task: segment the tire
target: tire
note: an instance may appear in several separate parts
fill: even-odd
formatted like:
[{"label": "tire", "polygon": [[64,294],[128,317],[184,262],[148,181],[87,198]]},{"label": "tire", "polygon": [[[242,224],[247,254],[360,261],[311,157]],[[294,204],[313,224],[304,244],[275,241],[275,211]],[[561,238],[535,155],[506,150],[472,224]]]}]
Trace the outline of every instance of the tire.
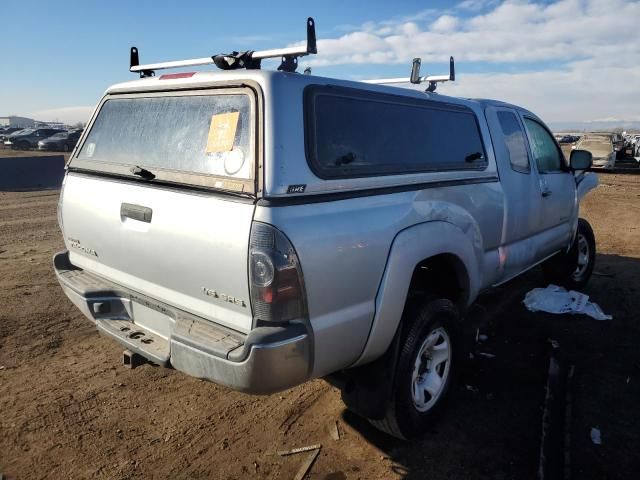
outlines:
[{"label": "tire", "polygon": [[62,148],[63,152],[69,152],[70,150],[70,148],[68,144],[66,143],[64,143]]},{"label": "tire", "polygon": [[[437,299],[420,304],[404,313],[402,321],[403,330],[392,395],[383,420],[369,420],[376,428],[400,439],[409,439],[421,435],[441,412],[449,393],[458,367],[461,348],[459,327],[460,323],[460,315],[457,308],[449,299]],[[441,359],[437,364],[433,364],[435,355]]]},{"label": "tire", "polygon": [[589,223],[584,219],[580,218],[578,222],[578,226],[575,239],[571,248],[568,252],[558,254],[546,262],[542,265],[545,278],[548,282],[563,286],[568,289],[579,290],[583,288],[587,283],[593,271],[595,264],[596,245],[593,231]]}]

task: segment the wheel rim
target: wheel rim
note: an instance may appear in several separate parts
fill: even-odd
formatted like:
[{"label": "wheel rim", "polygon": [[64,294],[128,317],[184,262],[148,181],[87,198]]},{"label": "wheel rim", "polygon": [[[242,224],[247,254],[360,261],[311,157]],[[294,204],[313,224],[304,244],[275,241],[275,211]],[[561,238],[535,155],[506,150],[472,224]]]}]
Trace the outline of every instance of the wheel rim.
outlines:
[{"label": "wheel rim", "polygon": [[412,377],[411,391],[414,405],[419,412],[425,412],[432,408],[442,394],[449,375],[451,354],[451,341],[446,331],[442,328],[437,328],[430,332],[421,346],[415,361]]},{"label": "wheel rim", "polygon": [[590,251],[589,244],[585,236],[579,233],[577,240],[578,255],[576,268],[572,276],[573,280],[577,281],[581,280],[588,268],[590,261]]}]

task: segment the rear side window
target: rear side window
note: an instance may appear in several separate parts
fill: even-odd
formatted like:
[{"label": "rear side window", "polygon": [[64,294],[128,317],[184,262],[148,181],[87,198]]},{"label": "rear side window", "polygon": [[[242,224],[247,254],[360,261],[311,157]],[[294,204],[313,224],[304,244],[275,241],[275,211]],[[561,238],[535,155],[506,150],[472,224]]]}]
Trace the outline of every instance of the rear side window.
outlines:
[{"label": "rear side window", "polygon": [[548,131],[540,124],[536,121],[529,118],[525,118],[525,122],[528,132],[529,142],[539,173],[546,173],[559,172],[563,171],[563,158],[559,149],[556,144],[554,139]]},{"label": "rear side window", "polygon": [[444,170],[484,169],[487,164],[486,156],[475,115],[471,110],[464,107],[425,100],[332,87],[308,87],[305,93],[306,140],[307,158],[312,170],[321,178],[353,177]]},{"label": "rear side window", "polygon": [[110,98],[103,105],[77,157],[80,161],[92,163],[98,167],[100,163],[144,167],[155,172],[155,169],[246,179],[253,178],[252,118],[250,97],[243,94],[212,94],[206,95],[195,95]]},{"label": "rear side window", "polygon": [[511,165],[517,171],[529,172],[530,168],[524,136],[522,129],[518,120],[514,113],[506,111],[498,111],[497,115],[503,135],[502,138],[505,144],[509,157]]}]

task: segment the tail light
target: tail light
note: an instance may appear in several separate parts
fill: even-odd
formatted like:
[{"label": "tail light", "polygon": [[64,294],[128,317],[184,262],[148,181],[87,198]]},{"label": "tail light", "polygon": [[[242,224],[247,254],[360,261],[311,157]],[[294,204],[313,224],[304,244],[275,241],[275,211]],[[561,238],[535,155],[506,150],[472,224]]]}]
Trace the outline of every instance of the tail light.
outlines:
[{"label": "tail light", "polygon": [[64,233],[63,218],[62,214],[64,191],[66,180],[66,174],[63,179],[59,195],[57,207],[57,218],[60,229],[64,239]]},{"label": "tail light", "polygon": [[307,317],[306,297],[302,272],[297,255],[292,245],[283,233],[268,224],[253,222],[251,231],[249,255],[249,267],[251,300],[255,325],[259,325],[264,322],[286,322]]}]

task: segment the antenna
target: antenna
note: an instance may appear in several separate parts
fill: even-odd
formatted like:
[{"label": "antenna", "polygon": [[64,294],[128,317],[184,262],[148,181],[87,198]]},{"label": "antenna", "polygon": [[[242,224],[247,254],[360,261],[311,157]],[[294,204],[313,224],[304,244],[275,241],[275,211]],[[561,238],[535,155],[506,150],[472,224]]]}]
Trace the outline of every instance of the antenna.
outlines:
[{"label": "antenna", "polygon": [[288,72],[295,72],[299,57],[317,53],[315,22],[312,17],[308,17],[306,24],[307,41],[305,46],[257,51],[252,50],[241,52],[234,51],[228,54],[219,54],[208,57],[140,65],[139,58],[139,51],[135,46],[131,47],[130,58],[130,71],[137,73],[142,77],[147,77],[155,75],[155,70],[214,64],[219,68],[225,70],[230,70],[242,68],[251,69],[260,69],[262,59],[281,57],[282,62],[277,70]]},{"label": "antenna", "polygon": [[428,92],[435,92],[438,82],[455,81],[455,67],[453,55],[451,56],[449,63],[449,75],[442,75],[420,76],[421,58],[414,58],[412,62],[411,76],[408,78],[394,78],[378,79],[364,80],[363,83],[376,84],[393,84],[406,83],[419,84],[427,81],[430,84],[426,90]]}]

